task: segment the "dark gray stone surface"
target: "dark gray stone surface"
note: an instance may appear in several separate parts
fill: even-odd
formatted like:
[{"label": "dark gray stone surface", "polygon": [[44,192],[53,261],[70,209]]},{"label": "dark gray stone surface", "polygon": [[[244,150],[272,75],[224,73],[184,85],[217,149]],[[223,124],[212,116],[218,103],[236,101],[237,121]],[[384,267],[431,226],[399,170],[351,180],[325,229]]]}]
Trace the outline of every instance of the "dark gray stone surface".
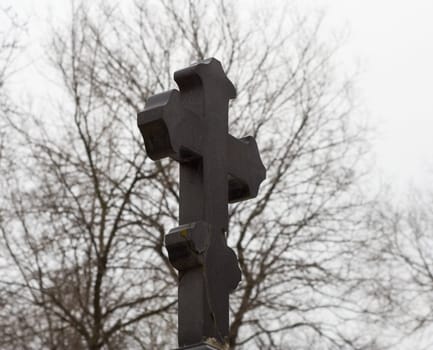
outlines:
[{"label": "dark gray stone surface", "polygon": [[236,95],[235,88],[225,74],[219,61],[212,58],[175,72],[174,77],[180,90],[172,90],[150,97],[146,103],[145,110],[138,114],[138,125],[143,137],[148,155],[155,161],[168,156],[180,163],[180,199],[179,226],[168,233],[165,242],[171,264],[179,271],[178,337],[180,346],[199,343],[213,337],[222,343],[226,342],[229,329],[229,293],[235,289],[241,279],[241,275],[235,254],[226,244],[226,236],[228,229],[228,203],[244,200],[255,197],[266,172],[259,155],[257,144],[252,137],[236,138],[228,133],[228,104]]},{"label": "dark gray stone surface", "polygon": [[214,347],[207,344],[196,344],[198,345],[186,346],[188,347],[183,347],[177,350],[218,350],[218,349]]}]

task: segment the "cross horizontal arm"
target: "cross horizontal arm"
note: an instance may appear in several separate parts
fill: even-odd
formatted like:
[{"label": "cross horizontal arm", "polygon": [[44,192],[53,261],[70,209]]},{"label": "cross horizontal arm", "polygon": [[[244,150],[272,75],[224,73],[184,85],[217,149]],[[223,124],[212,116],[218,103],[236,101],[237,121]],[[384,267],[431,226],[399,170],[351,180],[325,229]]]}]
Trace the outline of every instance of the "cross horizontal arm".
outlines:
[{"label": "cross horizontal arm", "polygon": [[231,203],[256,197],[261,183],[266,178],[266,170],[261,160],[257,144],[253,137],[236,138],[231,135],[228,135],[228,162],[229,196],[229,201]]},{"label": "cross horizontal arm", "polygon": [[169,90],[169,91],[152,96],[146,101],[146,106],[144,110],[138,114],[138,126],[143,136],[147,153],[151,159],[158,160],[165,157],[169,157],[180,162],[188,161],[200,157],[201,143],[203,138],[202,129],[202,119],[189,110],[185,109],[182,104],[179,91],[175,90]]}]

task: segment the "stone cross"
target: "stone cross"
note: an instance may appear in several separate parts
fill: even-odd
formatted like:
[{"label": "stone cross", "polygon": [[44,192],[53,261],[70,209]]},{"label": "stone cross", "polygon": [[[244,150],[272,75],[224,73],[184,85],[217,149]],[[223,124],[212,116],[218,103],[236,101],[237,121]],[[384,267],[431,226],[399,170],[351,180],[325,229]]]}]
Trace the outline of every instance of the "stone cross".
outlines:
[{"label": "stone cross", "polygon": [[180,163],[180,194],[179,227],[171,230],[166,236],[165,243],[171,264],[179,271],[178,304],[178,339],[180,347],[198,346],[193,349],[205,349],[208,343],[226,344],[229,332],[229,293],[236,288],[241,278],[241,274],[234,251],[225,244],[228,228],[228,203],[245,200],[256,196],[260,183],[264,180],[266,171],[261,161],[255,140],[251,137],[237,139],[228,133],[228,101],[236,97],[236,90],[225,74],[219,61],[211,58],[175,72],[174,78],[179,88],[155,95],[148,99],[144,111],[138,114],[138,123],[149,157],[155,161],[168,156]]}]

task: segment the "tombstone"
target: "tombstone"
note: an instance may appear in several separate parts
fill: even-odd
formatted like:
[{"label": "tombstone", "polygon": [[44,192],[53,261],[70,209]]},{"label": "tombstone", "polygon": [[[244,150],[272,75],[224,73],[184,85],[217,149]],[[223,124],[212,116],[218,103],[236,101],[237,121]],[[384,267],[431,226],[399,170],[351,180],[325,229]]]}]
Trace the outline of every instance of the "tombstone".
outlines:
[{"label": "tombstone", "polygon": [[174,78],[179,88],[151,96],[147,101],[144,111],[138,114],[138,126],[144,139],[147,154],[155,161],[167,157],[180,163],[180,194],[179,227],[173,229],[166,235],[165,244],[171,264],[179,271],[178,300],[178,341],[181,349],[212,349],[211,343],[218,348],[226,346],[229,333],[229,295],[237,286],[242,277],[235,254],[226,244],[228,228],[228,204],[252,198],[257,195],[260,184],[265,178],[266,171],[261,161],[256,143],[253,137],[236,138],[228,133],[228,101],[236,97],[236,90],[225,74],[219,61],[211,58],[175,72]]}]

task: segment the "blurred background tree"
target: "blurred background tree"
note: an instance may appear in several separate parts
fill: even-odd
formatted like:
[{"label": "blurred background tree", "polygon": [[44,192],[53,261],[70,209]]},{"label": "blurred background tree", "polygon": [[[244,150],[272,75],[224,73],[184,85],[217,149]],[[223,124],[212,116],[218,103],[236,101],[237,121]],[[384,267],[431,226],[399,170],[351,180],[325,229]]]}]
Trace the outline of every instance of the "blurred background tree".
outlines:
[{"label": "blurred background tree", "polygon": [[230,131],[235,136],[251,135],[257,138],[268,177],[256,200],[231,205],[228,243],[237,252],[243,280],[231,299],[230,349],[268,349],[272,348],[345,349],[376,348],[377,340],[361,329],[361,317],[370,311],[359,299],[363,285],[371,282],[362,264],[369,234],[361,233],[359,224],[366,208],[357,187],[361,174],[358,165],[366,151],[365,129],[353,119],[352,79],[342,79],[336,70],[335,57],[340,43],[325,43],[320,34],[322,16],[300,16],[292,9],[258,14],[250,18],[225,1],[164,1],[137,1],[130,7],[106,3],[73,6],[70,23],[53,29],[47,57],[57,77],[58,95],[57,108],[49,113],[26,111],[8,119],[8,125],[18,146],[10,156],[19,155],[14,167],[3,166],[5,190],[1,211],[2,252],[0,286],[0,348],[5,349],[148,349],[176,347],[176,272],[169,264],[164,246],[164,234],[176,225],[178,200],[177,167],[171,161],[152,162],[148,159],[136,123],[136,114],[143,109],[146,97],[174,87],[173,72],[203,58],[213,56],[219,59],[239,92],[230,109]]},{"label": "blurred background tree", "polygon": [[432,192],[413,187],[408,194],[402,195],[399,201],[392,200],[393,196],[389,191],[385,192],[370,213],[369,230],[376,233],[375,243],[370,245],[369,252],[370,260],[376,265],[381,277],[374,291],[378,300],[383,300],[379,307],[384,316],[383,334],[391,339],[392,347],[396,349],[405,349],[416,340],[419,349],[430,349],[433,344],[430,336],[433,323],[432,310],[433,292],[433,240],[432,233],[433,219],[431,211],[433,196]]},{"label": "blurred background tree", "polygon": [[14,72],[14,68],[13,65],[21,48],[19,44],[20,37],[25,28],[24,29],[24,24],[19,22],[14,12],[8,8],[0,8],[0,19],[3,24],[0,33],[0,159],[5,158],[2,157],[5,147],[7,120],[16,110],[12,104],[8,89],[8,85],[11,76]]}]

